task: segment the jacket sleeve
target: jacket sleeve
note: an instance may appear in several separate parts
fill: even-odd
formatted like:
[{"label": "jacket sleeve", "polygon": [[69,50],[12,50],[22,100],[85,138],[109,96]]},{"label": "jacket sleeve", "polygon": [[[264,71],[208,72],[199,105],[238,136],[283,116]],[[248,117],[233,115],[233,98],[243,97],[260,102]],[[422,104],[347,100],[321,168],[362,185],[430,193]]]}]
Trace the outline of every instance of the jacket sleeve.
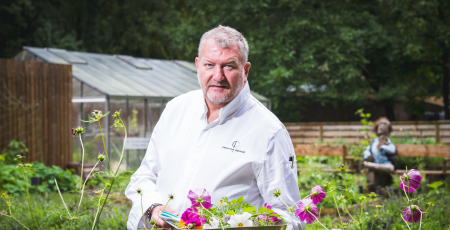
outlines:
[{"label": "jacket sleeve", "polygon": [[[132,201],[132,207],[129,214],[127,225],[127,229],[137,229],[139,222],[142,220],[143,214],[153,203],[163,203],[163,201],[156,186],[159,168],[158,157],[158,145],[160,139],[163,138],[162,133],[164,125],[164,115],[167,109],[162,114],[160,119],[156,125],[151,137],[147,151],[142,161],[140,166],[132,176],[130,182],[125,191],[125,195]],[[142,203],[141,200],[141,196],[136,191],[139,187],[142,191]]]},{"label": "jacket sleeve", "polygon": [[[275,212],[279,214],[284,218],[286,222],[290,221],[290,225],[296,230],[303,229],[305,228],[306,223],[299,220],[293,213],[289,216],[287,212],[287,208],[284,202],[288,205],[297,208],[297,202],[301,200],[298,186],[297,169],[295,154],[290,137],[286,129],[282,128],[276,132],[269,142],[265,160],[257,178],[257,184],[261,195],[266,203],[270,204]],[[281,196],[277,199],[274,195],[275,190],[279,190],[281,192]],[[292,157],[292,161],[288,160]]]},{"label": "jacket sleeve", "polygon": [[370,151],[370,147],[373,145],[368,145],[364,151],[364,155],[363,159],[365,160],[371,156],[372,155]]}]

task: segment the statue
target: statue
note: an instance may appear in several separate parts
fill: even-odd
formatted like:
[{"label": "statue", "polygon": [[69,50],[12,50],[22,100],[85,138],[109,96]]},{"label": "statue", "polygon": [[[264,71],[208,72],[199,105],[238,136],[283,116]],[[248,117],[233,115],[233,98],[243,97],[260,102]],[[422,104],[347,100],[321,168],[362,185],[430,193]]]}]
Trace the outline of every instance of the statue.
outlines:
[{"label": "statue", "polygon": [[396,148],[394,144],[390,141],[389,136],[392,131],[392,127],[389,120],[384,117],[380,117],[374,124],[373,130],[377,137],[373,141],[371,145],[367,146],[364,152],[364,160],[363,164],[366,169],[367,183],[369,191],[375,191],[377,186],[387,186],[393,183],[391,174],[396,168]]}]

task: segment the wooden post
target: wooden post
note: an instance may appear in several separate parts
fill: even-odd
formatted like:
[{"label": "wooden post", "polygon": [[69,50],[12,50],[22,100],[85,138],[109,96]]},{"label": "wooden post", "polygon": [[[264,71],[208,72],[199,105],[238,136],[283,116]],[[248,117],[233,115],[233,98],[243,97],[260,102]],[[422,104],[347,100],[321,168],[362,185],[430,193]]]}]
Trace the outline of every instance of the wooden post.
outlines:
[{"label": "wooden post", "polygon": [[440,122],[436,121],[435,126],[435,143],[441,142],[440,141],[440,134],[439,123]]},{"label": "wooden post", "polygon": [[321,123],[319,126],[319,138],[320,142],[323,142],[323,126]]},{"label": "wooden post", "polygon": [[348,151],[347,153],[347,146],[345,145],[343,145],[343,163],[345,166],[345,162]]}]

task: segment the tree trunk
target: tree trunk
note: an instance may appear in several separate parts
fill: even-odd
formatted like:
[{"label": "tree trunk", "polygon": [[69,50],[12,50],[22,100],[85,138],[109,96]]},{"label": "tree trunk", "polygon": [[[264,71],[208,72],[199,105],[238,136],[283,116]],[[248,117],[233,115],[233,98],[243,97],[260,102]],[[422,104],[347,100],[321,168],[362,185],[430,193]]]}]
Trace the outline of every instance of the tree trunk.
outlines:
[{"label": "tree trunk", "polygon": [[449,91],[450,77],[449,58],[450,54],[449,49],[444,49],[442,54],[442,58],[443,64],[442,62],[443,74],[443,95],[444,107],[445,119],[448,120],[450,119],[449,99]]},{"label": "tree trunk", "polygon": [[385,100],[381,101],[381,103],[383,106],[385,110],[386,117],[391,121],[395,121],[396,120],[394,110],[394,103],[390,100]]}]

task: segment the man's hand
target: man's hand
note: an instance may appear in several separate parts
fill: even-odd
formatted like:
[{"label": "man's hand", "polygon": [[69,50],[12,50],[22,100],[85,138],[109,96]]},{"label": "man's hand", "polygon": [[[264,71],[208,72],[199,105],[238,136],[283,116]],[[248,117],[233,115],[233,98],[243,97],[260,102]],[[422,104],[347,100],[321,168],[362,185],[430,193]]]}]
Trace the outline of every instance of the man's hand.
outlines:
[{"label": "man's hand", "polygon": [[[158,221],[157,220],[160,212],[163,211],[164,206],[158,206],[156,207],[155,207],[152,213],[151,220],[156,221],[157,221],[156,226],[161,227],[170,228],[171,226],[164,221],[160,217]],[[178,216],[178,213],[174,211],[171,207],[167,206],[166,207],[164,210],[165,211],[173,214]]]}]

